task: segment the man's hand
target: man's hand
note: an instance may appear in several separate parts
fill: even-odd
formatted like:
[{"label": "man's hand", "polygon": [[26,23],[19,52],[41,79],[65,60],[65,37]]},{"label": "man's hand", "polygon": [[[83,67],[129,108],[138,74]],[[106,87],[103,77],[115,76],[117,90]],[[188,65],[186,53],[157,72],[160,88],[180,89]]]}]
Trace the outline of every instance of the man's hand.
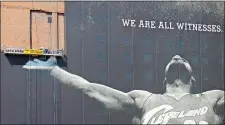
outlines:
[{"label": "man's hand", "polygon": [[42,61],[38,59],[34,59],[33,61],[28,61],[23,67],[24,69],[31,70],[51,70],[57,65],[57,61],[55,57],[51,57],[46,61]]}]

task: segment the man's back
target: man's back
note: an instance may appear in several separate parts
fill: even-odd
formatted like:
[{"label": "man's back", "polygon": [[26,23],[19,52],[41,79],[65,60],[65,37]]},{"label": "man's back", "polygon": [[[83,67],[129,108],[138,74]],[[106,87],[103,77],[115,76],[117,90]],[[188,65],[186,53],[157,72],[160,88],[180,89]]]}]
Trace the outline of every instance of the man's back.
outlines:
[{"label": "man's back", "polygon": [[179,99],[177,99],[171,96],[164,94],[163,95],[159,94],[152,94],[145,103],[143,108],[144,112],[142,119],[142,124],[215,124],[220,122],[218,118],[213,111],[213,109],[205,95],[201,94],[187,94],[182,97]]}]

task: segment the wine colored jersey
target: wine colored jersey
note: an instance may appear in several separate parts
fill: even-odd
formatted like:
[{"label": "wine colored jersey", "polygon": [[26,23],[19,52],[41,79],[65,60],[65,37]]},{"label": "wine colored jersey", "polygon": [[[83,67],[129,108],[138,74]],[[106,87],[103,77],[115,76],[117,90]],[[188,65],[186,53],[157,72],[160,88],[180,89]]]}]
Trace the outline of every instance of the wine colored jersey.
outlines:
[{"label": "wine colored jersey", "polygon": [[144,111],[144,113],[141,121],[143,125],[144,124],[215,124],[219,123],[218,119],[214,112],[213,113],[213,108],[210,104],[208,100],[205,95],[201,94],[187,94],[178,99],[175,98],[165,94],[161,95],[162,94],[152,94],[146,101],[143,107]]}]

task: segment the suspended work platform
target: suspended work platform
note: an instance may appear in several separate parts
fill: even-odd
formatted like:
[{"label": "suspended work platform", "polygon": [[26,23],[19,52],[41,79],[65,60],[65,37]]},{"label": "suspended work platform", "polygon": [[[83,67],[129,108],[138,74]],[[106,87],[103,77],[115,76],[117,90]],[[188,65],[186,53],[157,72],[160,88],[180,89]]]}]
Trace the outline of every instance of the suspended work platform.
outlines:
[{"label": "suspended work platform", "polygon": [[13,48],[6,48],[2,51],[4,51],[4,54],[11,55],[24,55],[39,56],[50,56],[63,57],[64,55],[64,51],[62,50],[51,50],[42,48],[40,49],[29,49]]}]

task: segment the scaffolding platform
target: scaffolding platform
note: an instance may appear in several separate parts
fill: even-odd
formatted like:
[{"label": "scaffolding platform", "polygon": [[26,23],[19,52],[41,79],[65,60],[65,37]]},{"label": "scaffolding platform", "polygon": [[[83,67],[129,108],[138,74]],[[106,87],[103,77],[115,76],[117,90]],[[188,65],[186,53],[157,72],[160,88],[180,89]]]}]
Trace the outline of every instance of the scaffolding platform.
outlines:
[{"label": "scaffolding platform", "polygon": [[64,55],[64,51],[62,50],[52,50],[46,49],[40,48],[42,49],[29,49],[13,48],[6,48],[3,50],[4,54],[11,55],[24,55],[39,56],[52,56],[63,57]]}]

